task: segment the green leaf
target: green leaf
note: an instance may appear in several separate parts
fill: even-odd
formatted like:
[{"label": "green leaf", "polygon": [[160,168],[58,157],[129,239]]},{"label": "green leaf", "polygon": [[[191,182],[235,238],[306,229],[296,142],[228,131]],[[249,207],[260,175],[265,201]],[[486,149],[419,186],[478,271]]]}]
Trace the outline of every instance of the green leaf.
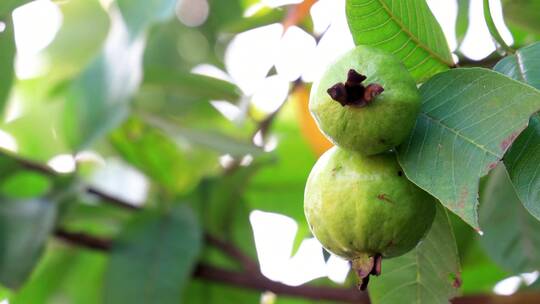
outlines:
[{"label": "green leaf", "polygon": [[446,210],[438,204],[436,217],[432,226],[424,240],[412,251],[402,256],[383,261],[383,271],[380,277],[373,278],[369,286],[370,298],[373,304],[392,303],[449,303],[449,299],[457,295],[458,289],[461,284],[458,253],[455,240]]},{"label": "green leaf", "polygon": [[8,14],[13,10],[18,7],[23,5],[24,4],[33,1],[31,0],[2,0],[2,3],[0,3],[0,17],[1,17]]},{"label": "green leaf", "polygon": [[174,15],[177,0],[117,0],[117,3],[124,20],[129,30],[131,39],[132,38],[138,39],[153,23],[166,21]]},{"label": "green leaf", "polygon": [[516,25],[525,30],[536,33],[536,34],[540,34],[540,2],[533,0],[503,0],[502,2],[505,19],[511,24]]},{"label": "green leaf", "polygon": [[101,303],[103,279],[103,275],[107,259],[107,255],[101,252],[93,251],[74,247],[70,245],[53,242],[48,248],[36,269],[29,280],[9,301],[14,304],[39,303],[57,303],[59,298],[66,303],[88,304]]},{"label": "green leaf", "polygon": [[540,109],[540,91],[490,70],[478,68],[454,69],[437,75],[424,84],[420,89],[423,102],[421,111],[411,136],[398,150],[399,160],[408,178],[425,190],[436,197],[447,207],[475,229],[479,229],[477,218],[477,206],[478,180],[494,168],[515,139],[526,126],[530,116]]},{"label": "green leaf", "polygon": [[528,84],[540,90],[540,62],[539,58],[540,54],[540,42],[520,49],[515,53],[504,58],[495,65],[494,70],[504,74],[512,78]]},{"label": "green leaf", "polygon": [[32,200],[2,200],[0,203],[0,283],[10,288],[19,288],[26,280],[39,260],[45,244],[54,226],[56,215],[56,205],[49,201],[38,199]]},{"label": "green leaf", "polygon": [[177,303],[196,304],[221,304],[226,303],[245,304],[260,303],[261,293],[257,291],[243,288],[237,288],[227,285],[200,280],[193,280],[187,289],[183,301]]},{"label": "green leaf", "polygon": [[110,7],[111,25],[109,33],[102,51],[70,85],[67,92],[67,102],[64,117],[65,129],[69,131],[68,138],[74,148],[80,150],[115,127],[126,117],[128,110],[128,102],[138,87],[142,76],[142,64],[143,52],[146,40],[146,29],[152,24],[163,20],[174,12],[176,0],[160,0],[156,1],[139,1],[138,5],[128,4],[130,1],[119,1],[121,16],[114,5]]},{"label": "green leaf", "polygon": [[497,167],[489,177],[485,188],[480,197],[481,201],[480,222],[483,228],[484,234],[480,241],[487,254],[497,263],[516,274],[540,269],[540,226],[540,222],[530,215],[525,208],[521,205],[504,166]]},{"label": "green leaf", "polygon": [[49,191],[51,187],[51,181],[47,177],[40,173],[32,172],[20,171],[0,182],[0,195],[7,197],[20,199],[36,197],[45,195],[47,191]]},{"label": "green leaf", "polygon": [[259,27],[267,25],[274,23],[278,23],[285,19],[286,14],[286,10],[281,9],[277,8],[263,8],[254,15],[246,18],[242,18],[225,25],[221,30],[226,33],[231,33],[235,34],[253,29]]},{"label": "green leaf", "polygon": [[5,30],[2,32],[0,32],[0,54],[2,54],[0,57],[0,71],[2,71],[0,74],[0,113],[3,113],[5,105],[11,91],[11,87],[13,83],[14,75],[14,59],[16,50],[15,45],[13,28],[13,24],[10,17],[4,20],[3,21],[0,13],[0,22],[5,22]]},{"label": "green leaf", "polygon": [[185,286],[192,272],[201,248],[202,234],[193,212],[184,204],[173,206],[168,213],[161,213],[157,211],[145,211],[137,215],[126,227],[114,244],[105,278],[104,303],[179,303]]},{"label": "green leaf", "polygon": [[[108,15],[98,1],[66,1],[57,6],[62,12],[62,25],[51,44],[43,51],[43,55],[47,60],[52,68],[46,73],[46,81],[52,80],[63,82],[79,74],[99,53],[107,36],[108,29],[110,24]],[[92,35],[83,35],[80,33],[86,33],[89,29],[90,23]]]},{"label": "green leaf", "polygon": [[250,153],[253,156],[261,155],[265,151],[244,140],[235,138],[213,130],[203,130],[180,126],[174,125],[156,117],[147,116],[145,119],[149,124],[160,129],[176,141],[179,145],[183,145],[188,142],[197,146],[210,149],[225,154],[229,154],[233,156],[242,156]]},{"label": "green leaf", "polygon": [[124,125],[113,132],[110,138],[112,144],[124,159],[138,168],[153,180],[157,182],[171,193],[185,193],[197,185],[202,177],[219,169],[218,156],[215,152],[205,150],[188,145],[180,145],[176,143],[159,130],[146,125],[135,118],[130,118]]},{"label": "green leaf", "polygon": [[458,44],[458,49],[462,42],[469,27],[469,18],[470,4],[470,0],[457,0],[458,8],[458,13],[456,21],[456,37]]},{"label": "green leaf", "polygon": [[89,202],[72,201],[64,207],[58,221],[58,225],[68,231],[88,233],[88,234],[105,238],[111,238],[116,236],[127,221],[131,218],[132,214],[112,204],[104,202],[97,202],[93,201]]},{"label": "green leaf", "polygon": [[[530,120],[529,125],[525,131],[519,136],[505,156],[504,161],[516,190],[521,201],[531,214],[540,220],[540,115],[535,115]],[[506,57],[496,64],[495,70],[515,79],[531,85],[538,89],[540,89],[540,53],[540,43],[535,44],[521,49],[514,54]]]},{"label": "green leaf", "polygon": [[513,144],[509,152],[505,155],[504,162],[509,172],[512,181],[517,191],[518,196],[525,207],[533,216],[540,220],[540,115],[535,115],[531,119],[528,127],[518,138]]},{"label": "green leaf", "polygon": [[480,236],[475,232],[475,238],[467,252],[466,256],[462,259],[462,273],[461,275],[463,283],[461,290],[463,294],[468,294],[491,293],[495,285],[502,280],[511,276],[508,272],[504,271],[501,267],[494,263],[492,259],[488,257],[484,250],[480,244]]},{"label": "green leaf", "polygon": [[424,0],[391,1],[387,0],[347,0],[346,4],[347,20],[356,45],[368,45],[375,46],[394,54],[402,60],[417,82],[423,82],[433,75],[445,70],[454,64],[446,39],[441,28]]},{"label": "green leaf", "polygon": [[238,101],[241,95],[240,90],[232,83],[219,79],[207,76],[183,72],[174,71],[169,69],[157,68],[145,68],[144,86],[158,86],[163,89],[167,89],[183,96],[190,96],[203,99],[224,100],[228,100],[234,102]]}]

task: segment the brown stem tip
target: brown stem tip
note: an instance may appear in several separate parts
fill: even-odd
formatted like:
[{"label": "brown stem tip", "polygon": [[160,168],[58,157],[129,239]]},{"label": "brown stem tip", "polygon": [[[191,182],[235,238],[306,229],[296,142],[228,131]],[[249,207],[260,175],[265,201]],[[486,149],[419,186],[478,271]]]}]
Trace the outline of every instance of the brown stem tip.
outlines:
[{"label": "brown stem tip", "polygon": [[382,256],[379,252],[373,256],[369,256],[368,254],[363,254],[357,258],[353,259],[351,267],[356,273],[359,280],[360,280],[359,289],[363,291],[366,290],[368,285],[370,276],[373,275],[377,276],[381,274],[382,268]]},{"label": "brown stem tip", "polygon": [[368,78],[352,69],[350,69],[348,73],[346,83],[338,83],[329,88],[327,92],[333,100],[338,101],[342,106],[351,105],[349,106],[363,107],[372,102],[376,96],[380,95],[385,90],[381,85],[374,83],[369,84],[365,86],[361,83]]}]

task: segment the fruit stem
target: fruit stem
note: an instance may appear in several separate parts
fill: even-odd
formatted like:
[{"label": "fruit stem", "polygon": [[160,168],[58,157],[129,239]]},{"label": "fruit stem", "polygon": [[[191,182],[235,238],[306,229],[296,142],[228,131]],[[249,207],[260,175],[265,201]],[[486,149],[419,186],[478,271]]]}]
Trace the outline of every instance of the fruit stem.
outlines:
[{"label": "fruit stem", "polygon": [[375,260],[373,256],[369,256],[368,254],[363,254],[358,257],[352,260],[352,268],[355,272],[361,282],[359,286],[360,290],[366,290],[369,280],[369,276],[373,269],[375,264]]},{"label": "fruit stem", "polygon": [[377,276],[381,274],[382,268],[382,255],[378,253],[373,256],[367,254],[363,254],[356,258],[352,260],[352,267],[361,282],[359,285],[359,289],[363,291],[367,289],[368,284],[370,275],[374,275]]}]

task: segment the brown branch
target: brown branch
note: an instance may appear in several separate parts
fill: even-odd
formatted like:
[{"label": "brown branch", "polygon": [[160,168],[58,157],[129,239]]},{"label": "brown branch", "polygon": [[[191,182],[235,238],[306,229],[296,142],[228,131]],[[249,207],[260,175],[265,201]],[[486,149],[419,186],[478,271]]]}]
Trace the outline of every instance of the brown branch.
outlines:
[{"label": "brown branch", "polygon": [[502,59],[502,57],[498,56],[490,56],[478,61],[477,61],[465,58],[460,58],[457,67],[477,67],[492,68],[498,61]]},{"label": "brown branch", "polygon": [[57,228],[54,232],[55,236],[60,239],[70,244],[90,249],[104,251],[108,251],[111,249],[112,243],[110,240],[100,238],[88,235],[83,233],[79,233],[69,232],[61,228]]},{"label": "brown branch", "polygon": [[[273,281],[263,276],[257,268],[255,272],[240,272],[223,269],[203,263],[199,263],[196,267],[193,276],[197,278],[221,283],[237,287],[261,291],[269,291],[279,295],[283,295],[308,299],[335,301],[346,303],[370,304],[367,293],[361,292],[355,289],[307,285],[295,286],[291,286]],[[490,295],[470,295],[458,297],[450,301],[454,304],[506,304],[529,303],[540,303],[540,293],[521,293],[510,296]],[[112,242],[109,240],[100,238],[82,233],[74,233],[66,231],[62,229],[57,229],[54,234],[60,239],[70,244],[89,249],[103,251],[110,251]],[[219,247],[223,247],[223,243],[214,239],[213,242]],[[235,255],[238,253],[232,251],[230,255]]]},{"label": "brown branch", "polygon": [[138,210],[142,209],[141,207],[137,206],[106,193],[102,192],[101,191],[97,189],[92,187],[89,187],[85,189],[87,193],[94,195],[100,198],[106,202],[116,206],[122,208],[130,210]]},{"label": "brown branch", "polygon": [[[348,303],[369,303],[367,295],[358,291],[350,289],[309,286],[306,285],[297,287],[287,285],[269,280],[262,275],[257,267],[255,272],[240,272],[222,269],[209,265],[200,262],[196,267],[193,276],[197,278],[218,282],[234,286],[263,291],[270,291],[279,294],[300,297],[310,299],[338,301]],[[54,234],[60,239],[70,244],[89,249],[103,251],[110,251],[112,242],[108,239],[104,239],[82,233],[74,233],[61,229],[57,229]],[[223,243],[213,238],[212,242],[222,248]],[[231,254],[235,255],[238,253],[231,250]]]},{"label": "brown branch", "polygon": [[5,151],[1,151],[0,156],[6,157],[12,160],[20,166],[26,169],[36,172],[41,173],[45,175],[52,176],[60,175],[60,174],[47,165],[34,161],[26,159]]},{"label": "brown branch", "polygon": [[[247,272],[255,272],[260,268],[256,262],[233,245],[214,236],[208,233],[205,233],[204,237],[207,244],[221,250],[227,255],[237,261]],[[89,187],[85,190],[91,194],[97,196],[106,202],[125,209],[137,211],[142,209],[141,207],[133,205],[118,198],[102,192],[94,188]],[[66,238],[65,230],[57,230],[62,234],[57,236]],[[85,235],[73,233],[69,237],[85,237]],[[92,242],[92,240],[86,240],[88,241]]]},{"label": "brown branch", "polygon": [[194,275],[197,278],[224,283],[229,285],[261,291],[269,291],[279,295],[283,295],[295,297],[300,297],[305,299],[320,300],[337,301],[345,303],[355,303],[368,304],[369,300],[367,293],[352,289],[305,285],[297,286],[291,286],[270,280],[261,275],[255,275],[227,270],[204,264],[199,264],[196,269]]},{"label": "brown branch", "polygon": [[240,250],[232,244],[222,240],[218,238],[207,233],[205,233],[205,242],[209,245],[219,249],[232,258],[240,263],[244,270],[250,273],[254,274],[259,272],[259,265],[250,257],[245,254]]}]

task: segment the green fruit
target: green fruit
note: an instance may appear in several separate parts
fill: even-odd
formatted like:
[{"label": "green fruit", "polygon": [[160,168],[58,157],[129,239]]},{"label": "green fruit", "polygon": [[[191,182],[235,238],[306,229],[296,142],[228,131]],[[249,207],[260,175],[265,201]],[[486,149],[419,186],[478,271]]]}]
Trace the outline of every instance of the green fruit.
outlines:
[{"label": "green fruit", "polygon": [[381,50],[366,46],[358,46],[331,64],[320,80],[313,85],[310,96],[309,108],[319,127],[323,132],[335,145],[367,155],[374,155],[388,150],[402,143],[407,137],[412,129],[420,108],[420,96],[414,80],[402,63],[394,56]]},{"label": "green fruit", "polygon": [[388,258],[402,255],[415,247],[430,227],[435,215],[435,201],[431,196],[416,186],[405,177],[392,152],[369,157],[342,149],[334,147],[321,156],[310,173],[305,190],[304,209],[312,233],[328,251],[353,262],[353,267],[362,268],[364,263],[371,262],[370,266],[365,270],[370,271],[373,264],[373,258],[378,256]]}]

